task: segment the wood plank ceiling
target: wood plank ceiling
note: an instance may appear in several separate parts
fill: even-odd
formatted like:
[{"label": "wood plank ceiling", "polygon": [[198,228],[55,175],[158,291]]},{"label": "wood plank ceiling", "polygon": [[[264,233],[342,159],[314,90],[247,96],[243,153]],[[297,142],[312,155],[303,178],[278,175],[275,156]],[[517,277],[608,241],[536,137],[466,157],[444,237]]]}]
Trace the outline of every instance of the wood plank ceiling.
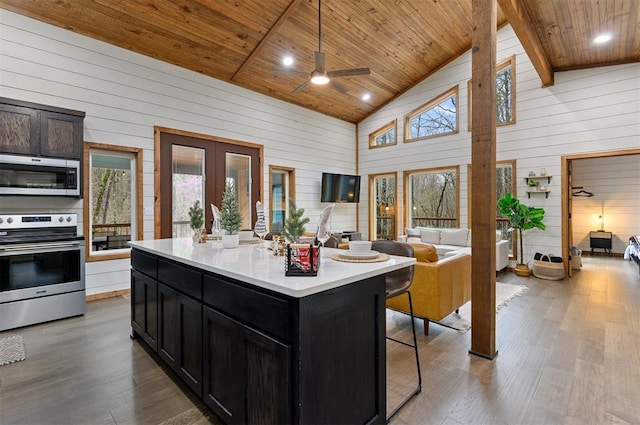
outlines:
[{"label": "wood plank ceiling", "polygon": [[[336,79],[349,92],[344,94],[325,86],[310,85],[299,93],[293,93],[294,89],[306,81],[306,77],[271,72],[283,68],[281,60],[288,53],[295,58],[293,69],[308,72],[314,70],[314,52],[318,50],[318,0],[0,0],[0,7],[100,40],[350,122],[360,121],[471,48],[472,25],[471,0],[323,0],[322,5],[322,50],[326,55],[326,70],[369,67],[372,74]],[[511,23],[541,77],[541,85],[553,85],[553,72],[640,61],[640,16],[638,0],[573,0],[551,1],[527,0],[499,0],[498,26]],[[609,45],[595,45],[591,40],[601,32],[610,32],[614,38]],[[361,96],[370,93],[371,99],[363,102]]]}]

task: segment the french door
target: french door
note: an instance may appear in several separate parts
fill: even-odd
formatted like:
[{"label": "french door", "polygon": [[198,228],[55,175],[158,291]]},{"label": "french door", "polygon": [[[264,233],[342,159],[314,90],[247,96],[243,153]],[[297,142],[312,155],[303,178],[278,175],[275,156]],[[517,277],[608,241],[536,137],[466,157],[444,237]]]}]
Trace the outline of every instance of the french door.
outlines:
[{"label": "french door", "polygon": [[228,141],[221,141],[204,136],[179,134],[161,131],[156,141],[160,155],[158,163],[159,174],[156,178],[156,193],[159,200],[159,218],[156,211],[156,238],[186,237],[191,235],[188,212],[197,200],[205,211],[205,226],[209,232],[213,216],[210,205],[213,204],[220,208],[226,180],[232,182],[235,190],[243,219],[242,229],[251,229],[257,218],[255,202],[261,199],[261,167],[260,162],[261,148],[248,144],[235,144]]}]

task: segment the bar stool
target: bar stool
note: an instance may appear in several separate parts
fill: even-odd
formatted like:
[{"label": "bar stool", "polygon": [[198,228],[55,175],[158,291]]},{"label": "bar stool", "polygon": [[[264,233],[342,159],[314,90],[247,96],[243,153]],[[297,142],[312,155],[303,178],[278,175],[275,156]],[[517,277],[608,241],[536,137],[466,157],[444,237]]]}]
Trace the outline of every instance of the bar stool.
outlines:
[{"label": "bar stool", "polygon": [[[396,271],[390,272],[386,274],[386,299],[392,298],[406,293],[408,297],[413,338],[413,344],[408,343],[388,336],[386,338],[414,349],[418,380],[418,386],[386,417],[387,423],[404,406],[407,404],[410,399],[421,392],[421,375],[413,311],[411,294],[409,290],[413,276],[414,266],[410,266]],[[413,257],[413,247],[406,243],[388,240],[372,241],[372,250],[393,255]]]}]

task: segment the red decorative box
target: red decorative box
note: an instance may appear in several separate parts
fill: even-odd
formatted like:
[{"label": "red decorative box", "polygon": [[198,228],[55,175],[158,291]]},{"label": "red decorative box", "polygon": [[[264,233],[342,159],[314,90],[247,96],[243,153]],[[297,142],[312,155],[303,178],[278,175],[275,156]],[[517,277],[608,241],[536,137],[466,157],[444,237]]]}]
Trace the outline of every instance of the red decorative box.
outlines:
[{"label": "red decorative box", "polygon": [[320,247],[312,244],[288,244],[286,251],[286,261],[285,276],[317,276],[317,272],[320,264]]}]

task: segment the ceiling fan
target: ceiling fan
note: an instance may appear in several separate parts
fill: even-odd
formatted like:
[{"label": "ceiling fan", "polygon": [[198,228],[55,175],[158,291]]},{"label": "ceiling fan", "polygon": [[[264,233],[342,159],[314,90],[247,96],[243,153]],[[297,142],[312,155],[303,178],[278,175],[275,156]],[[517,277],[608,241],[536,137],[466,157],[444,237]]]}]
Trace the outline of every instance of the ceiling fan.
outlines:
[{"label": "ceiling fan", "polygon": [[343,94],[349,92],[344,86],[331,79],[337,77],[364,75],[370,74],[370,68],[357,68],[329,71],[325,68],[325,54],[321,52],[322,42],[322,34],[321,30],[322,26],[321,15],[321,0],[318,0],[318,51],[314,52],[315,60],[315,67],[313,71],[309,72],[305,72],[293,70],[286,70],[274,69],[272,72],[303,76],[309,77],[309,80],[305,82],[293,90],[294,93],[298,93],[305,89],[310,84],[322,85],[329,84],[335,89]]}]

